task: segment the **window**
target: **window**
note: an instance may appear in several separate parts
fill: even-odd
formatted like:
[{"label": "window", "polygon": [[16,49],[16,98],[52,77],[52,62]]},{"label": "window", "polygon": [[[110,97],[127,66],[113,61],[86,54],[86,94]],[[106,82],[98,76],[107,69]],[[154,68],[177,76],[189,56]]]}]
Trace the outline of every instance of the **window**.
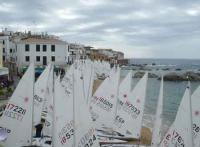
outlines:
[{"label": "window", "polygon": [[51,61],[54,62],[55,62],[55,56],[51,56]]},{"label": "window", "polygon": [[36,52],[40,52],[40,45],[36,45]]},{"label": "window", "polygon": [[5,42],[3,39],[3,44],[4,46]]},{"label": "window", "polygon": [[10,49],[10,53],[12,53],[12,49]]},{"label": "window", "polygon": [[28,52],[29,52],[30,48],[29,49],[29,44],[26,44],[25,47],[25,51]]},{"label": "window", "polygon": [[5,61],[5,56],[3,56],[3,61]]},{"label": "window", "polygon": [[40,56],[36,56],[36,61],[39,62],[40,62]]},{"label": "window", "polygon": [[30,57],[29,56],[25,56],[25,61],[28,62],[30,61]]},{"label": "window", "polygon": [[3,53],[5,53],[5,48],[3,48]]},{"label": "window", "polygon": [[43,45],[43,52],[46,52],[47,50],[47,45]]},{"label": "window", "polygon": [[51,45],[51,51],[54,52],[55,52],[55,45]]}]

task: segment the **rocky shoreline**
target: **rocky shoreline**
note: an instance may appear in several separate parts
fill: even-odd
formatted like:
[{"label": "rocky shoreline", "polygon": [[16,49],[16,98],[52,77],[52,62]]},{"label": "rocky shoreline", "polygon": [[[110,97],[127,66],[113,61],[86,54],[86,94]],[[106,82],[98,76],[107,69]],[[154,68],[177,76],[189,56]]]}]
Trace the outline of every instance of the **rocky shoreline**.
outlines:
[{"label": "rocky shoreline", "polygon": [[[181,72],[176,72],[172,71],[174,72],[169,72],[163,75],[164,81],[186,81],[190,80],[188,81],[199,82],[200,80],[200,73],[191,71]],[[135,73],[133,77],[134,78],[142,78],[145,72],[146,71],[139,71]],[[159,75],[155,73],[149,73],[149,78],[155,78],[159,80],[161,79],[160,75]]]}]

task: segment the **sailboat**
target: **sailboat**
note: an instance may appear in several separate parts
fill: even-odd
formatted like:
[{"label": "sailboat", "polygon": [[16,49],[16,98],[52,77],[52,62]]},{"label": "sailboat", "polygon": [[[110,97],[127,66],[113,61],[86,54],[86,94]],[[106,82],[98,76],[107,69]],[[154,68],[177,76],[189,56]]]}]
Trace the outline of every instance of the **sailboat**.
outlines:
[{"label": "sailboat", "polygon": [[115,116],[117,100],[117,96],[119,83],[120,71],[118,67],[117,71],[113,70],[111,70],[110,74],[102,83],[96,91],[91,99],[89,109],[96,128],[102,129],[103,127],[112,128],[113,126],[113,121]]},{"label": "sailboat", "polygon": [[18,147],[27,146],[32,144],[32,133],[33,113],[33,103],[34,83],[34,66],[35,65],[31,64],[24,75],[21,79],[13,94],[8,102],[1,118],[0,119],[0,127],[6,130],[6,139],[0,142],[0,145],[2,145],[5,147]]},{"label": "sailboat", "polygon": [[178,110],[175,120],[165,135],[160,145],[160,147],[193,147],[192,127],[192,120],[191,103],[190,88],[190,84],[188,84]]},{"label": "sailboat", "polygon": [[45,97],[45,101],[43,109],[43,114],[42,118],[46,121],[45,122],[42,133],[43,133],[43,136],[50,137],[52,137],[53,131],[53,122],[54,106],[54,93],[53,88],[54,80],[53,82],[54,78],[54,68],[55,67],[51,66],[48,78],[46,90]]},{"label": "sailboat", "polygon": [[[54,147],[64,147],[62,146],[72,147],[73,145],[74,128],[73,111],[73,101],[72,94],[70,94],[68,98],[66,98],[65,89],[67,87],[63,87],[61,83],[60,82],[60,78],[58,77],[55,81],[55,86],[54,84],[55,89],[54,97],[54,118],[53,116],[54,123],[53,123],[55,126],[53,128],[54,133],[52,142]],[[72,93],[73,92],[69,89],[68,92]]]},{"label": "sailboat", "polygon": [[41,123],[42,113],[45,101],[46,101],[46,96],[48,84],[49,75],[51,68],[51,64],[49,64],[39,77],[35,84],[34,91],[34,112],[33,112],[34,114],[33,121],[34,119],[33,124],[34,126],[40,123]]},{"label": "sailboat", "polygon": [[115,129],[121,133],[125,133],[122,131],[124,130],[126,125],[127,125],[123,119],[125,118],[120,117],[121,113],[124,113],[120,111],[123,111],[120,106],[124,101],[124,99],[127,99],[130,95],[131,90],[132,78],[132,71],[130,71],[123,80],[120,84],[119,86],[118,99],[117,105],[117,109],[115,114],[116,116],[113,124],[115,125],[112,127],[117,128]]},{"label": "sailboat", "polygon": [[153,129],[152,138],[152,142],[151,147],[158,147],[160,143],[161,139],[161,131],[162,121],[163,105],[163,76],[161,79],[160,90],[159,94],[157,107],[156,112],[156,118]]},{"label": "sailboat", "polygon": [[200,112],[200,98],[199,100],[200,92],[200,85],[194,92],[191,97],[192,103],[192,112],[193,128],[193,135],[194,143],[194,147],[200,147],[200,116],[199,118]]},{"label": "sailboat", "polygon": [[74,146],[77,147],[99,147],[99,143],[96,135],[96,131],[91,118],[90,116],[89,109],[84,97],[83,76],[80,70],[75,67],[73,75],[73,111],[74,129]]},{"label": "sailboat", "polygon": [[83,77],[84,91],[84,95],[86,96],[84,96],[86,99],[87,104],[89,103],[90,99],[92,96],[92,92],[94,81],[94,66],[92,62],[88,60],[86,60],[85,64],[84,64],[81,73],[82,71]]},{"label": "sailboat", "polygon": [[115,124],[117,120],[118,125],[120,123],[122,124],[114,129],[118,130],[117,131],[124,135],[124,139],[126,138],[130,140],[131,139],[139,139],[141,135],[142,121],[144,109],[145,100],[146,94],[146,90],[148,77],[148,73],[145,73],[145,74],[141,80],[140,78],[140,80],[132,91],[126,96],[127,95],[123,95],[123,98],[120,98],[119,101],[117,112],[118,112],[115,118]]}]

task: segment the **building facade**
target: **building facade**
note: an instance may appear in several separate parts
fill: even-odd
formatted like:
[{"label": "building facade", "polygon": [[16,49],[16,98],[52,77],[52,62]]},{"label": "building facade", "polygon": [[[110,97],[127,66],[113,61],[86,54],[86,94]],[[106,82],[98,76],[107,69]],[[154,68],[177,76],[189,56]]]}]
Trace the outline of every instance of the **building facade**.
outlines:
[{"label": "building facade", "polygon": [[2,48],[3,45],[1,41],[0,42],[0,67],[3,67],[3,46]]},{"label": "building facade", "polygon": [[31,37],[27,37],[29,38],[25,38],[20,41],[16,43],[15,61],[17,65],[20,69],[25,66],[29,65],[31,63],[35,63],[36,66],[45,66],[49,63],[54,63],[54,65],[65,66],[68,60],[68,47],[67,43],[58,39],[54,38],[49,38]]},{"label": "building facade", "polygon": [[70,43],[68,47],[69,56],[68,61],[68,63],[72,64],[75,60],[83,60],[87,59],[86,51],[84,47],[85,46],[81,44],[71,43]]}]

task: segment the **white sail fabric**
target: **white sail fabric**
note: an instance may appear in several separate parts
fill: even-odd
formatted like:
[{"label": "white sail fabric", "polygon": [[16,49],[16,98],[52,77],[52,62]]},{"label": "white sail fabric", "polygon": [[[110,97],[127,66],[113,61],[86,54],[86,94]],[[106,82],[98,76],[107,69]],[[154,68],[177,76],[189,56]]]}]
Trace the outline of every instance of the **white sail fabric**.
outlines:
[{"label": "white sail fabric", "polygon": [[188,85],[185,92],[179,107],[178,110],[175,121],[173,123],[166,134],[160,145],[160,147],[193,147],[192,127],[192,121],[191,114],[192,116],[191,109],[190,88]]},{"label": "white sail fabric", "polygon": [[40,123],[41,121],[41,117],[44,104],[46,94],[47,90],[47,86],[48,82],[47,84],[49,77],[50,70],[51,68],[51,64],[49,64],[43,72],[38,79],[35,84],[34,91],[34,116],[33,120],[34,120],[33,122],[34,126]]},{"label": "white sail fabric", "polygon": [[2,145],[5,147],[19,147],[27,145],[31,145],[32,137],[32,124],[33,118],[32,120],[33,108],[33,103],[34,83],[34,66],[35,65],[31,64],[24,75],[20,81],[8,103],[2,116],[0,119],[0,127],[7,131],[7,139],[2,142],[1,140],[0,145]]},{"label": "white sail fabric", "polygon": [[90,111],[92,118],[95,123],[97,128],[104,126],[112,128],[113,126],[113,121],[115,116],[116,110],[117,98],[119,82],[120,71],[118,68],[117,72],[115,72],[111,71],[110,75],[105,79],[96,91],[91,99],[90,106]]},{"label": "white sail fabric", "polygon": [[133,90],[129,95],[128,97],[120,100],[120,104],[118,104],[117,109],[118,107],[118,112],[115,118],[115,122],[121,123],[122,124],[120,125],[124,127],[120,127],[115,128],[116,130],[122,134],[123,134],[128,137],[135,138],[140,138],[141,131],[142,125],[142,121],[144,109],[145,100],[146,96],[146,90],[148,77],[148,73],[146,73],[143,77],[137,84]]},{"label": "white sail fabric", "polygon": [[94,72],[93,63],[92,63],[88,61],[85,63],[85,65],[82,72],[83,74],[84,91],[84,93],[86,100],[87,104],[89,102],[91,97],[92,97],[92,92],[94,81]]},{"label": "white sail fabric", "polygon": [[44,115],[45,123],[43,130],[43,135],[46,136],[52,136],[52,130],[53,115],[54,111],[53,104],[54,99],[53,96],[54,98],[53,87],[53,80],[54,72],[53,74],[54,69],[52,65],[51,67],[48,79],[47,85],[47,89],[45,95],[45,99],[44,110],[46,115]]},{"label": "white sail fabric", "polygon": [[[54,125],[55,123],[54,129],[53,142],[53,146],[58,147],[73,147],[74,131],[73,111],[73,101],[72,94],[68,95],[71,96],[66,98],[65,89],[67,89],[67,87],[63,87],[60,82],[60,80],[58,77],[55,81],[55,89],[54,112]],[[70,86],[68,90],[70,93],[72,92]]]},{"label": "white sail fabric", "polygon": [[124,114],[124,113],[120,111],[125,111],[119,106],[122,102],[123,104],[127,98],[128,99],[129,95],[130,96],[132,80],[132,71],[130,71],[123,80],[120,84],[119,87],[118,99],[117,108],[116,116],[117,116],[115,120],[114,121],[114,128],[121,133],[125,133],[124,132],[127,127],[127,123],[122,120],[126,118],[127,117],[129,117],[129,114],[128,113],[123,116],[120,115]]},{"label": "white sail fabric", "polygon": [[74,104],[73,102],[74,108],[74,116],[75,128],[74,147],[100,147],[99,143],[97,139],[95,128],[93,127],[93,123],[90,116],[89,109],[84,97],[83,78],[82,74],[81,76],[81,71],[78,69],[74,69],[73,80],[73,94]]},{"label": "white sail fabric", "polygon": [[156,112],[156,119],[154,125],[152,137],[152,147],[158,147],[160,143],[161,139],[161,129],[162,121],[163,105],[163,78],[162,76],[160,88],[160,92],[159,94],[157,107]]},{"label": "white sail fabric", "polygon": [[200,147],[200,85],[194,92],[191,97],[192,105],[192,112],[193,128],[193,135],[194,143],[194,147]]}]

